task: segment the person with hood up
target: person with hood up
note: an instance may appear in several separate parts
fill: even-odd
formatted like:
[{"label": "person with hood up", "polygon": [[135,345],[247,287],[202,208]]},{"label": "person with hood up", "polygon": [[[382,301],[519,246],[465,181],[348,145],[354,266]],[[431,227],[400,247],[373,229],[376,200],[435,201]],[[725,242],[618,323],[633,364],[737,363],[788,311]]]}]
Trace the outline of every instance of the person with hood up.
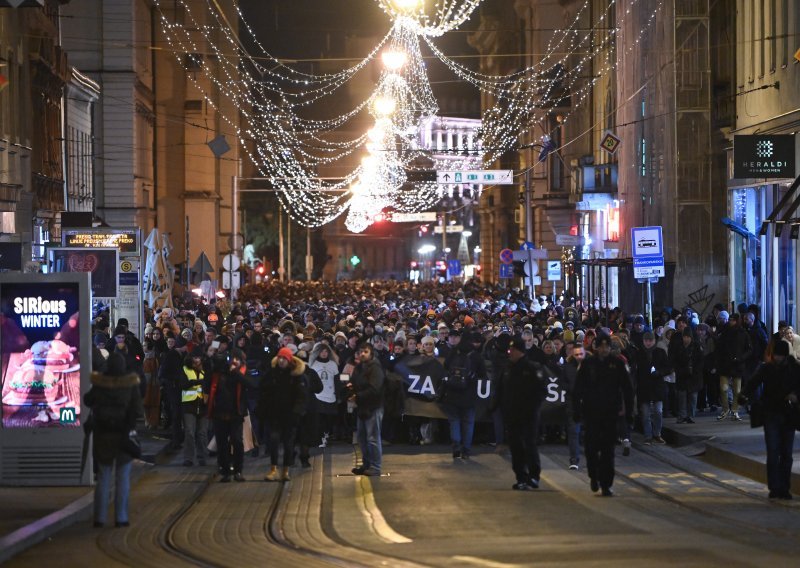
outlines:
[{"label": "person with hood up", "polygon": [[[283,346],[271,362],[270,371],[266,379],[262,384],[257,414],[268,423],[270,434],[270,470],[265,476],[265,482],[290,481],[290,468],[294,461],[294,448],[297,431],[302,416],[306,410],[307,385],[305,362],[294,355],[291,349]],[[283,468],[282,473],[278,471],[279,451],[283,447]]]},{"label": "person with hood up", "polygon": [[113,352],[106,362],[104,373],[94,371],[91,376],[92,387],[84,398],[85,404],[92,410],[93,454],[94,460],[97,465],[97,483],[95,487],[94,508],[94,527],[104,527],[107,517],[112,469],[115,469],[115,515],[117,528],[129,526],[128,505],[132,456],[124,451],[125,442],[131,430],[135,429],[136,421],[145,414],[139,387],[140,380],[136,373],[127,371],[124,357],[119,352]]},{"label": "person with hood up", "polygon": [[189,467],[193,465],[193,461],[196,457],[199,466],[206,466],[205,454],[207,445],[208,420],[206,400],[207,396],[203,389],[206,379],[202,358],[198,355],[187,355],[184,360],[183,373],[180,381],[181,395],[181,401],[184,429],[184,466]]}]

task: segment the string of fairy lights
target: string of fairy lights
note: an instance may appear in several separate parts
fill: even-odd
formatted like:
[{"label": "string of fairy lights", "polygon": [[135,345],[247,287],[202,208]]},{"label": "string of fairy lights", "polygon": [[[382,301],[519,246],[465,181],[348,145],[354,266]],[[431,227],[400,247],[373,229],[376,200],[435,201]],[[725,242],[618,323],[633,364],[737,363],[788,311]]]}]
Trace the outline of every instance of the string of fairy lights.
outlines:
[{"label": "string of fairy lights", "polygon": [[[447,56],[433,41],[465,24],[484,0],[375,0],[392,21],[390,29],[364,57],[341,71],[314,73],[301,70],[267,52],[238,6],[233,9],[239,25],[233,26],[217,0],[201,2],[153,0],[160,14],[162,34],[193,87],[238,136],[241,150],[276,190],[282,206],[298,224],[319,228],[346,213],[345,226],[356,233],[365,230],[380,211],[412,213],[428,210],[441,198],[455,190],[428,182],[409,182],[408,173],[424,163],[435,168],[453,167],[459,160],[438,160],[420,146],[420,128],[438,114],[439,108],[429,80],[422,45],[452,73],[492,98],[492,105],[483,112],[479,153],[461,160],[463,164],[490,163],[519,145],[522,137],[542,114],[561,107],[561,125],[571,118],[600,80],[612,73],[620,60],[616,36],[638,3],[649,5],[649,0],[629,0],[624,14],[616,14],[617,0],[610,0],[597,20],[579,30],[580,23],[586,19],[590,0],[585,0],[567,27],[553,33],[539,59],[506,75],[495,76],[477,72]],[[379,59],[382,68],[371,94],[345,112],[320,118],[320,109],[335,108],[328,102]],[[323,166],[342,166],[359,163],[336,181],[321,180],[317,172]],[[627,42],[625,50],[636,49],[662,7],[663,0],[658,1],[633,42]],[[367,118],[372,125],[367,132],[358,134],[356,122]],[[257,54],[249,53],[238,33],[242,32],[256,48]]]}]

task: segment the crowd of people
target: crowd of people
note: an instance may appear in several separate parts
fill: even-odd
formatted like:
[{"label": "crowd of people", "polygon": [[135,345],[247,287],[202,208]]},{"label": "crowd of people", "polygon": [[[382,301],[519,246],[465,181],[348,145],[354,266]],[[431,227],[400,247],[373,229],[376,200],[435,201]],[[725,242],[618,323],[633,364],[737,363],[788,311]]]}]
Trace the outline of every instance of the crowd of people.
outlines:
[{"label": "crowd of people", "polygon": [[[154,429],[168,423],[174,450],[183,449],[184,466],[205,465],[210,434],[214,439],[221,482],[242,481],[246,445],[251,456],[269,455],[266,481],[288,481],[295,462],[309,468],[311,451],[339,439],[360,444],[362,463],[352,470],[355,475],[381,475],[384,443],[433,443],[438,420],[405,413],[406,386],[396,372],[399,366],[427,357],[443,367],[441,382],[433,387],[448,420],[438,435],[449,437],[454,459],[469,459],[476,434],[493,444],[509,444],[516,491],[538,488],[540,467],[537,445],[542,437],[563,435],[569,446],[569,468],[580,469],[582,444],[592,489],[612,496],[615,444],[622,443],[623,455],[629,455],[631,429],[640,428],[647,444],[664,444],[662,428],[665,418],[691,425],[699,412],[715,413],[718,420],[742,421],[741,405],[756,396],[755,384],[772,385],[774,375],[786,376],[779,388],[767,387],[770,397],[783,402],[767,405],[768,412],[788,414],[796,405],[800,385],[796,362],[784,373],[786,362],[800,356],[800,338],[783,321],[774,335],[768,333],[756,306],[739,306],[733,314],[718,304],[704,318],[690,309],[658,309],[651,327],[642,316],[569,299],[549,305],[544,298],[528,299],[524,291],[472,283],[431,283],[346,281],[275,283],[242,288],[236,301],[202,302],[195,298],[175,298],[173,308],[146,310],[144,338],[137,338],[120,319],[113,331],[104,312],[93,321],[97,357],[120,356],[127,371],[139,376],[146,425]],[[769,461],[771,498],[790,498],[786,472],[791,470],[788,418],[770,420],[766,440],[775,458]],[[539,423],[548,380],[556,376],[566,392],[562,421]],[[489,420],[476,425],[477,381],[493,382]]]}]

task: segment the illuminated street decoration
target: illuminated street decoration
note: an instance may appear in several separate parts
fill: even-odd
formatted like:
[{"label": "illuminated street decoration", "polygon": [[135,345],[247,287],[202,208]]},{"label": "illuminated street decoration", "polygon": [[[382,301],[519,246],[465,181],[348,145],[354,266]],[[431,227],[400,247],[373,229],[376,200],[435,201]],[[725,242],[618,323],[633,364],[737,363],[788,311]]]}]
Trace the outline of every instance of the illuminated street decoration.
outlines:
[{"label": "illuminated street decoration", "polygon": [[[379,209],[411,214],[429,209],[452,190],[424,182],[407,183],[406,172],[417,168],[420,158],[431,159],[418,145],[420,129],[438,113],[421,50],[421,42],[452,72],[481,91],[494,95],[496,104],[483,115],[481,151],[470,158],[488,165],[504,153],[519,146],[520,135],[529,130],[538,113],[559,105],[568,96],[571,103],[560,119],[563,125],[587,97],[598,80],[614,71],[619,60],[615,40],[631,10],[617,15],[614,28],[606,29],[617,0],[612,0],[590,28],[578,26],[591,4],[586,0],[566,28],[555,32],[541,57],[529,67],[503,77],[480,74],[450,59],[432,41],[457,28],[472,16],[483,0],[375,0],[393,22],[389,31],[361,61],[337,73],[313,74],[298,71],[266,52],[237,6],[240,30],[250,36],[261,52],[252,57],[214,0],[207,0],[204,15],[196,15],[185,0],[176,0],[183,15],[183,24],[173,23],[161,12],[161,31],[180,64],[187,68],[187,77],[239,138],[241,149],[275,189],[283,207],[297,223],[318,228],[345,213],[348,230],[359,232],[369,227]],[[302,116],[308,107],[336,94],[370,63],[379,59],[384,65],[372,95],[341,115],[323,119],[312,119]],[[361,165],[336,182],[324,182],[317,177],[317,168],[361,155]],[[370,132],[346,139],[340,128],[367,112],[375,119]],[[637,36],[626,42],[626,51],[634,50],[662,7],[663,0],[659,0]],[[236,116],[227,116],[213,101],[226,96],[237,110]],[[211,58],[200,55],[199,44],[209,45]],[[213,92],[196,77],[201,73],[210,82]],[[631,8],[644,0],[630,0]],[[155,0],[156,7],[161,10],[161,0]]]}]

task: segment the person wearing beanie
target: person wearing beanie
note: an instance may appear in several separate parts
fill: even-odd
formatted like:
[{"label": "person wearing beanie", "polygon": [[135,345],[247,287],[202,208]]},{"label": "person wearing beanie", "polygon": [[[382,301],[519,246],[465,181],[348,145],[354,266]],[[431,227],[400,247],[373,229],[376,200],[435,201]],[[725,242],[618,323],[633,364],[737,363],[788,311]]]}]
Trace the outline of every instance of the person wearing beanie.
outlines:
[{"label": "person wearing beanie", "polygon": [[382,469],[382,446],[381,429],[384,410],[385,390],[385,372],[375,356],[374,346],[365,342],[359,349],[359,362],[355,367],[348,386],[350,397],[356,404],[357,416],[357,436],[361,451],[362,463],[351,470],[356,475],[380,476]]},{"label": "person wearing beanie", "polygon": [[92,387],[83,399],[92,412],[91,430],[93,437],[93,457],[97,467],[97,480],[94,499],[94,526],[98,528],[106,524],[112,473],[115,472],[115,518],[117,527],[127,527],[129,523],[128,504],[132,459],[136,457],[126,443],[129,432],[135,428],[137,420],[144,415],[138,375],[127,370],[125,359],[120,353],[116,352],[109,355],[104,373],[93,372],[91,376]]},{"label": "person wearing beanie", "polygon": [[315,428],[314,435],[320,434],[321,429],[320,447],[327,447],[328,440],[333,431],[338,413],[337,398],[340,392],[338,357],[333,349],[326,343],[319,342],[315,345],[310,358],[309,366],[318,376],[323,387],[319,393],[313,393],[316,400],[316,409],[320,422],[319,426]]},{"label": "person wearing beanie", "polygon": [[778,339],[773,346],[771,359],[759,368],[748,382],[739,398],[740,403],[750,405],[751,426],[757,426],[760,421],[763,425],[767,454],[766,464],[769,499],[792,500],[791,483],[795,430],[798,420],[798,401],[800,397],[800,363],[790,355],[790,346],[786,341]]},{"label": "person wearing beanie", "polygon": [[[294,460],[294,449],[297,432],[302,417],[306,412],[309,389],[306,374],[306,363],[295,355],[295,353],[287,346],[280,348],[271,362],[269,374],[261,389],[257,412],[260,418],[267,421],[270,433],[270,469],[264,479],[271,482],[290,481],[290,468]],[[278,469],[280,448],[283,448],[282,473]]]},{"label": "person wearing beanie", "polygon": [[694,418],[697,405],[698,392],[703,385],[703,363],[704,359],[702,350],[691,328],[687,326],[683,330],[677,343],[670,345],[669,357],[675,372],[678,414],[677,423],[694,423]]},{"label": "person wearing beanie", "polygon": [[661,436],[663,423],[663,405],[667,392],[664,377],[672,373],[672,367],[666,351],[656,346],[656,337],[652,332],[647,331],[642,334],[643,347],[637,351],[634,360],[634,365],[636,376],[636,392],[646,445],[666,443]]}]

